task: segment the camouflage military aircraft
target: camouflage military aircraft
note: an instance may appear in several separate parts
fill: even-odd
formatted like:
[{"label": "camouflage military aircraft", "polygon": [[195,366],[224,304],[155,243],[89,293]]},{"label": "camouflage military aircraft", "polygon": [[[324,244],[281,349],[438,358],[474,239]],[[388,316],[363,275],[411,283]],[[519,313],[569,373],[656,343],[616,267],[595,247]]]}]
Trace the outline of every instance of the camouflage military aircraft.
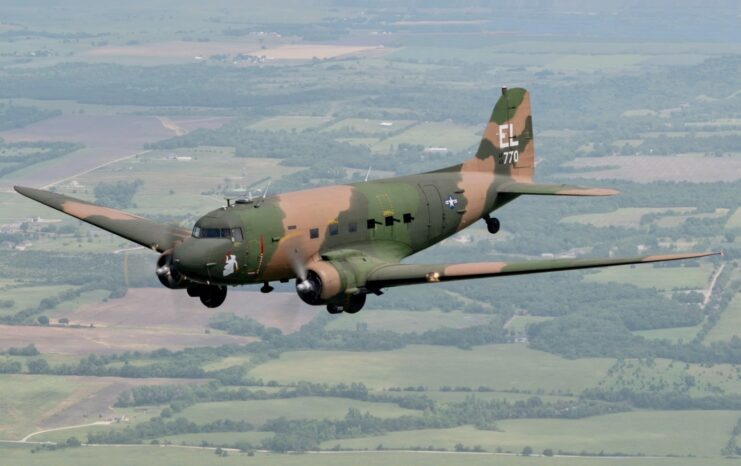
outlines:
[{"label": "camouflage military aircraft", "polygon": [[309,305],[326,305],[329,313],[355,313],[362,308],[369,293],[380,295],[385,288],[403,285],[685,259],[709,256],[708,252],[620,258],[539,260],[524,262],[491,262],[425,265],[400,263],[404,258],[433,245],[483,218],[490,233],[497,233],[501,224],[489,214],[522,195],[605,196],[616,194],[615,190],[533,183],[535,155],[529,94],[524,88],[505,89],[494,108],[475,156],[457,165],[422,174],[285,193],[257,200],[240,199],[199,218],[191,232],[179,227],[158,224],[138,216],[47,191],[16,186],[18,193],[158,252],[156,273],[164,287],[184,290],[210,308],[219,307],[226,298],[227,286],[262,283],[261,292],[272,292],[271,281],[287,282],[295,278],[297,295]]}]

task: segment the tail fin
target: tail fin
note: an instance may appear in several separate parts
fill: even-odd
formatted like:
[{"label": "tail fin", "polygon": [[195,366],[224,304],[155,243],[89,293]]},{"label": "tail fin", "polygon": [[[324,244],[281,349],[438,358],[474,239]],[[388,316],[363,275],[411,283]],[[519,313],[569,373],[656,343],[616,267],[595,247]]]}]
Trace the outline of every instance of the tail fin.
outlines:
[{"label": "tail fin", "polygon": [[519,182],[531,182],[534,174],[535,152],[529,91],[523,88],[515,88],[511,89],[503,88],[502,93],[494,108],[475,157],[463,163],[463,171],[480,171],[493,172],[498,176],[510,177]]}]

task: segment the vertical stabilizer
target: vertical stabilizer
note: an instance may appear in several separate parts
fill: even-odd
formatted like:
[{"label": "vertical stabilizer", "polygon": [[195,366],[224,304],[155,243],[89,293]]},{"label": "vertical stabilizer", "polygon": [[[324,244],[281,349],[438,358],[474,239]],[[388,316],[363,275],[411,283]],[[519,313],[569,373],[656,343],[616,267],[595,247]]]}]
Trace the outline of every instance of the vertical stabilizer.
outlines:
[{"label": "vertical stabilizer", "polygon": [[482,139],[474,158],[464,163],[463,169],[469,171],[493,171],[497,176],[505,176],[510,177],[519,182],[530,182],[533,176],[535,163],[534,159],[535,154],[531,110],[529,93],[523,88],[517,88],[509,89],[503,88],[502,93],[493,110]]}]

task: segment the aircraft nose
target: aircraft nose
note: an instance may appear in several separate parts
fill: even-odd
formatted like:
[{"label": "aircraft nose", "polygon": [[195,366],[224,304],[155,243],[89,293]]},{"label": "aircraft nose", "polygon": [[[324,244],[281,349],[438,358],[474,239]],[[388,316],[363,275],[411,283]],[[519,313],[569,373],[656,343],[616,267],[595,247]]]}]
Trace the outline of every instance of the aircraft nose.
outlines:
[{"label": "aircraft nose", "polygon": [[187,276],[200,277],[206,274],[206,266],[207,258],[203,251],[199,249],[197,240],[188,238],[174,249],[173,254],[174,264],[180,272]]},{"label": "aircraft nose", "polygon": [[197,238],[188,238],[173,251],[173,257],[175,265],[181,273],[188,277],[195,279],[208,280],[216,279],[222,275],[217,273],[224,264],[227,251],[231,250],[232,245],[231,241],[225,239]]}]

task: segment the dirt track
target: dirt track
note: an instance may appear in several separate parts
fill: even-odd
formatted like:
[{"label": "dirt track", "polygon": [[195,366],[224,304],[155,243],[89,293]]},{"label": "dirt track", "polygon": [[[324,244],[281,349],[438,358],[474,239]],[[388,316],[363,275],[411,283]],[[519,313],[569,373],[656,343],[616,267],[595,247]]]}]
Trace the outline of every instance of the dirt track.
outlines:
[{"label": "dirt track", "polygon": [[[136,379],[130,379],[111,377],[76,377],[70,378],[82,380],[94,380],[100,387],[80,399],[69,398],[47,416],[41,420],[40,427],[46,429],[51,429],[88,422],[105,420],[114,414],[110,409],[122,392],[140,385],[156,385],[206,382],[202,380],[184,379],[162,379],[158,378]],[[74,400],[70,404],[69,399]],[[81,387],[87,385],[83,383]]]},{"label": "dirt track", "polygon": [[[303,304],[293,293],[274,293],[267,295],[253,291],[240,291],[230,290],[226,302],[216,310],[208,310],[196,299],[189,298],[183,290],[170,290],[163,288],[135,288],[129,290],[125,297],[82,307],[69,316],[71,322],[86,325],[92,323],[96,326],[117,327],[133,327],[181,332],[187,329],[193,332],[203,332],[210,317],[217,313],[228,312],[241,316],[250,317],[267,326],[279,328],[284,333],[294,332],[314,317],[320,309]],[[157,303],[156,312],[152,312],[151,303]]]}]

